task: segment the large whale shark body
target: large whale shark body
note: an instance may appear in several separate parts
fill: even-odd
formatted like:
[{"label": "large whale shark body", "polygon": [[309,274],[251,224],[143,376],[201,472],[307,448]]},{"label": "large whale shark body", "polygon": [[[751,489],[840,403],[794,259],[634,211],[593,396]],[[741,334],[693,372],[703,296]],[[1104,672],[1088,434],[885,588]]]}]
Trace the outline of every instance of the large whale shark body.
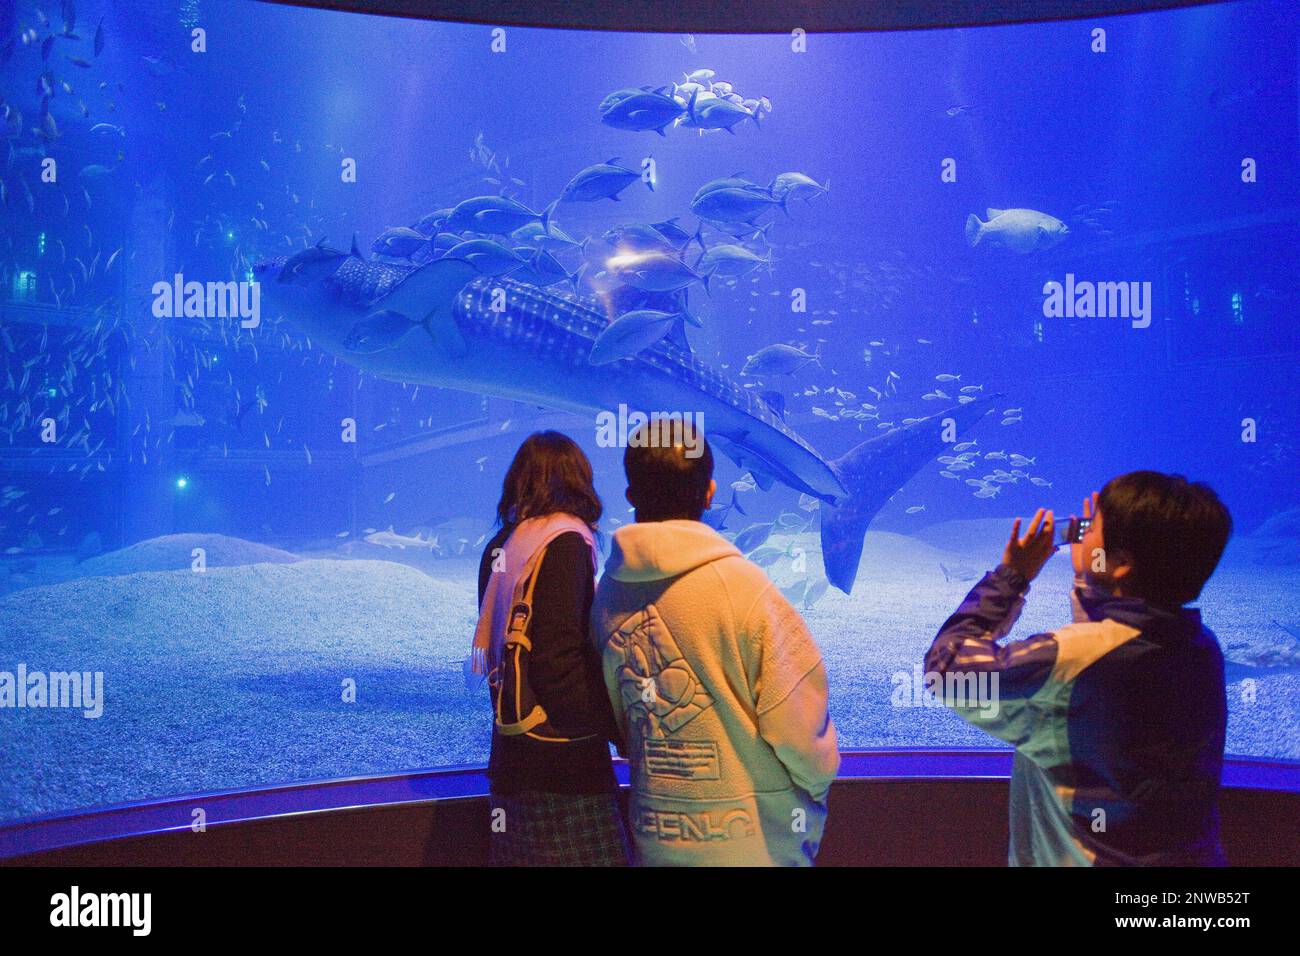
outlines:
[{"label": "large whale shark body", "polygon": [[[372,261],[317,246],[291,257],[262,262],[254,267],[265,303],[304,330],[322,349],[383,379],[465,390],[594,416],[626,406],[630,411],[701,414],[707,438],[766,489],[774,480],[820,500],[823,561],[829,583],[849,594],[857,574],[866,527],[883,505],[926,463],[946,448],[942,435],[945,418],[954,420],[958,434],[989,412],[996,396],[962,405],[871,438],[834,460],[826,459],[782,421],[752,389],[741,388],[687,350],[666,339],[632,357],[596,367],[588,362],[594,340],[611,320],[598,299],[500,277],[483,276],[471,262],[443,258],[417,267]],[[358,350],[353,329],[377,315],[407,317],[411,327],[379,348]]]}]

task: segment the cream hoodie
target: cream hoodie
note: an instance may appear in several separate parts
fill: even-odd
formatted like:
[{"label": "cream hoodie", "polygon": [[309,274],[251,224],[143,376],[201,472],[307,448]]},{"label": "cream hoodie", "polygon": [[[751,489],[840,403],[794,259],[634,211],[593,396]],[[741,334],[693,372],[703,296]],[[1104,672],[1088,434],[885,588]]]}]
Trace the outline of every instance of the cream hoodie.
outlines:
[{"label": "cream hoodie", "polygon": [[631,826],[642,865],[811,865],[816,855],[825,823],[827,792],[840,764],[835,729],[829,717],[827,679],[819,651],[799,615],[763,572],[702,521],[672,520],[619,527],[592,609],[592,631],[602,654],[606,682],[632,770]]}]

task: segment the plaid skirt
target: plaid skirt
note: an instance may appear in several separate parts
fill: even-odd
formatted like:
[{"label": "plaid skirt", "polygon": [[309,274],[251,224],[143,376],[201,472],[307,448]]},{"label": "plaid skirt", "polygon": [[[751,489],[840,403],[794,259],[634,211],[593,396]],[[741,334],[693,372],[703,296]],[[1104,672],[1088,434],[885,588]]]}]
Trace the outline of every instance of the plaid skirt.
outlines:
[{"label": "plaid skirt", "polygon": [[515,794],[495,794],[491,795],[490,865],[495,866],[624,866],[630,863],[630,850],[616,794],[571,794],[536,791],[523,791]]}]

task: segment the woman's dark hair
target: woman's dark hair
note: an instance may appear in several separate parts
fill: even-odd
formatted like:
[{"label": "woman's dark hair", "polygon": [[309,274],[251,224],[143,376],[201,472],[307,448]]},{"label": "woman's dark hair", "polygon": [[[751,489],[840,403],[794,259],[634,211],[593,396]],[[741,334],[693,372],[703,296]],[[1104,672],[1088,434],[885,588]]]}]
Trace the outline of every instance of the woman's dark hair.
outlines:
[{"label": "woman's dark hair", "polygon": [[517,524],[527,519],[558,513],[570,514],[585,522],[594,530],[602,514],[602,504],[594,488],[592,467],[586,455],[572,439],[558,431],[548,430],[534,433],[525,439],[516,453],[503,481],[502,493],[497,506],[497,519],[503,526]]},{"label": "woman's dark hair", "polygon": [[1152,471],[1135,471],[1111,479],[1099,493],[1098,508],[1102,515],[1102,535],[1107,553],[1126,552],[1134,567],[1125,589],[1157,606],[1176,608],[1194,601],[1217,566],[1233,528],[1229,512],[1212,489],[1204,483],[1189,483],[1183,476]]},{"label": "woman's dark hair", "polygon": [[700,520],[704,512],[714,466],[712,451],[702,433],[689,421],[665,418],[648,423],[633,433],[624,454],[624,468],[628,484],[628,496],[636,511],[638,521]]}]

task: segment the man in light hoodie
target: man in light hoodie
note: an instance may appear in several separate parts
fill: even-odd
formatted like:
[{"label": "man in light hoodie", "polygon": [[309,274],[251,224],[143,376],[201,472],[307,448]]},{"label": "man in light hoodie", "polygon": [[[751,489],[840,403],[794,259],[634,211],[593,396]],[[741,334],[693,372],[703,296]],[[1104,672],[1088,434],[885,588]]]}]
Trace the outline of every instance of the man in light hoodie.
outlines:
[{"label": "man in light hoodie", "polygon": [[631,768],[630,825],[641,865],[812,865],[824,830],[827,792],[840,764],[835,729],[828,712],[828,682],[821,656],[801,617],[763,572],[701,518],[715,494],[712,453],[704,437],[687,421],[661,419],[634,433],[624,455],[628,499],[636,511],[636,523],[618,528],[592,610],[592,632],[602,655],[606,682]]}]

